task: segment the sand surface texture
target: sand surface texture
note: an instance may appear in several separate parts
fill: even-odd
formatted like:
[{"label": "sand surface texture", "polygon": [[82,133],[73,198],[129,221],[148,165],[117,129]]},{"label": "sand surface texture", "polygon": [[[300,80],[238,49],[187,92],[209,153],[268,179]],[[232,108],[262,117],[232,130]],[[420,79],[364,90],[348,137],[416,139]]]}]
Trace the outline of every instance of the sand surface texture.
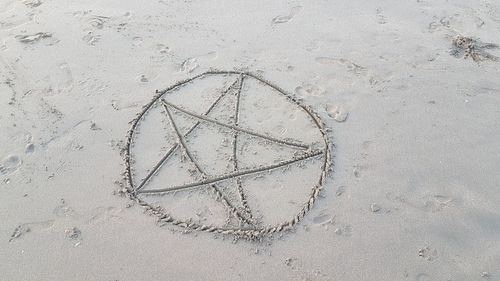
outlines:
[{"label": "sand surface texture", "polygon": [[172,1],[0,0],[0,245],[0,280],[371,280],[500,280],[500,48],[500,1]]}]

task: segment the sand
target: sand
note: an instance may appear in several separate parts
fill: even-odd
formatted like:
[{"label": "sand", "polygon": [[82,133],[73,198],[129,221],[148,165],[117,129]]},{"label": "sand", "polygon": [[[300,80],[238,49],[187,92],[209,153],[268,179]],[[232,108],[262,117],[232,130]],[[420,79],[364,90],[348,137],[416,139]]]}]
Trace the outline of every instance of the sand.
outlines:
[{"label": "sand", "polygon": [[[469,280],[500,280],[500,79],[500,3],[496,1],[265,1],[104,1],[0,0],[0,267],[0,280]],[[209,71],[227,71],[226,75],[203,79],[165,94],[141,120],[129,154],[126,149],[134,120],[161,91]],[[208,184],[170,192],[135,193],[135,188],[172,146],[178,146],[169,161],[140,190],[177,187],[216,178]],[[204,120],[199,118],[223,91],[229,92]],[[239,85],[241,72],[260,78],[277,89],[251,78]],[[137,182],[128,181],[127,158]],[[280,166],[263,172],[246,172],[274,165]],[[201,121],[192,134],[185,135],[197,121]],[[213,227],[235,231],[207,231]],[[300,160],[314,151],[317,155]],[[321,126],[314,125],[314,115]]]}]

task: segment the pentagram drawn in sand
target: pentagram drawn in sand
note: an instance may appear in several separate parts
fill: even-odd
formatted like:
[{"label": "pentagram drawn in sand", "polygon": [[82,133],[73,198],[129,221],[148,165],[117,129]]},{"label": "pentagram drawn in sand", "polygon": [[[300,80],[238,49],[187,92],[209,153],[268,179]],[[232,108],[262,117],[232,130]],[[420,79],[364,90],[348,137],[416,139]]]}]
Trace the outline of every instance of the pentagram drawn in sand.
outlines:
[{"label": "pentagram drawn in sand", "polygon": [[158,217],[161,224],[172,224],[192,230],[234,235],[240,237],[254,238],[292,228],[299,222],[312,207],[322,189],[331,165],[330,158],[332,147],[321,119],[309,108],[277,86],[254,74],[236,71],[208,71],[158,92],[155,97],[131,123],[125,151],[127,190],[128,197],[145,207],[150,213]]}]

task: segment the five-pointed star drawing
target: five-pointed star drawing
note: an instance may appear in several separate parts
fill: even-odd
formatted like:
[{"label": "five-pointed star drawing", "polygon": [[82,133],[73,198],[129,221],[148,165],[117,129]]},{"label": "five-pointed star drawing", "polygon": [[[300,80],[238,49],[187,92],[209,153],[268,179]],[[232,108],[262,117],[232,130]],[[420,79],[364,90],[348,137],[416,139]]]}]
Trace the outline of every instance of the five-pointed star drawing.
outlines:
[{"label": "five-pointed star drawing", "polygon": [[[314,149],[312,144],[305,144],[299,140],[277,138],[270,135],[240,126],[240,99],[246,75],[242,73],[237,76],[235,81],[228,87],[217,97],[203,114],[196,113],[174,104],[163,98],[159,100],[164,110],[165,115],[176,136],[176,142],[154,166],[139,184],[132,189],[136,195],[143,195],[163,193],[195,188],[209,188],[215,193],[217,200],[223,203],[235,217],[246,224],[255,225],[255,221],[252,216],[252,209],[248,206],[245,189],[241,181],[243,177],[269,171],[309,159],[324,154],[324,149]],[[221,129],[226,133],[232,134],[232,153],[233,171],[225,174],[209,175],[194,157],[188,145],[186,140],[203,121]],[[286,160],[269,165],[263,165],[250,168],[241,169],[238,164],[237,146],[238,146],[238,134],[244,134],[272,143],[293,148],[296,152]],[[158,189],[145,189],[149,181],[179,148],[202,178],[198,180],[180,185],[171,186]],[[230,125],[210,117],[210,113],[218,106],[223,98],[230,94],[235,95],[233,121]],[[232,200],[219,188],[218,183],[235,179],[237,192],[239,196],[238,201]],[[176,120],[173,111],[198,120],[184,134],[180,131]]]}]

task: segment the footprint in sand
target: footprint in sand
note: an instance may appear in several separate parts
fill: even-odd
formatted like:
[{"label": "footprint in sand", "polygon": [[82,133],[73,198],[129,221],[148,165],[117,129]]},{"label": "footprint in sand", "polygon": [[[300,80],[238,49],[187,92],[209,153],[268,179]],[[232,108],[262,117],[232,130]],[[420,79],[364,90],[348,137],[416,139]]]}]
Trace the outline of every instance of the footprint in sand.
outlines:
[{"label": "footprint in sand", "polygon": [[91,14],[93,10],[86,10],[84,11],[77,11],[72,13],[72,16],[78,19],[82,24],[85,31],[101,29],[103,29],[107,22],[111,19],[110,17],[95,15]]},{"label": "footprint in sand", "polygon": [[295,92],[300,96],[304,97],[311,96],[317,97],[318,96],[323,96],[326,92],[323,88],[317,85],[313,84],[306,83],[295,88]]},{"label": "footprint in sand", "polygon": [[68,217],[73,218],[78,218],[79,216],[74,209],[70,207],[64,199],[60,199],[59,204],[54,208],[53,213],[56,216],[62,218]]},{"label": "footprint in sand", "polygon": [[36,14],[35,12],[27,13],[20,13],[17,11],[25,9],[20,1],[0,1],[0,31],[7,30],[11,30],[15,28],[26,24],[32,21]]},{"label": "footprint in sand", "polygon": [[352,235],[352,226],[348,224],[342,223],[338,223],[340,224],[335,224],[335,226],[334,233],[340,236],[349,237]]},{"label": "footprint in sand", "polygon": [[4,158],[0,163],[0,175],[8,175],[13,173],[17,171],[22,164],[22,161],[19,156],[15,155],[16,154],[11,154]]},{"label": "footprint in sand", "polygon": [[326,65],[331,65],[338,64],[342,65],[347,68],[348,71],[357,75],[360,75],[365,74],[366,70],[363,66],[357,64],[349,60],[344,58],[340,58],[324,57],[316,57],[315,59],[318,63]]},{"label": "footprint in sand", "polygon": [[187,58],[181,65],[179,71],[182,72],[186,73],[190,73],[200,66],[199,65],[197,59],[198,58]]},{"label": "footprint in sand", "polygon": [[25,154],[32,154],[35,150],[35,145],[32,143],[30,143],[26,145],[25,150]]},{"label": "footprint in sand", "polygon": [[320,50],[321,46],[319,45],[317,40],[313,41],[309,44],[309,45],[305,47],[305,50],[309,52],[312,52]]},{"label": "footprint in sand", "polygon": [[106,23],[110,20],[110,18],[105,16],[90,16],[87,20],[87,24],[96,29],[102,29]]},{"label": "footprint in sand", "polygon": [[407,198],[403,195],[399,194],[394,194],[390,192],[385,195],[387,199],[393,202],[398,202],[407,205],[425,212],[429,212],[434,213],[440,212],[447,208],[453,201],[452,197],[436,194],[428,194],[422,197],[421,201],[413,200]]},{"label": "footprint in sand", "polygon": [[134,46],[138,46],[143,44],[143,38],[138,36],[136,36],[132,38],[132,45]]},{"label": "footprint in sand", "polygon": [[111,100],[111,104],[110,104],[113,109],[118,111],[120,110],[132,108],[140,106],[136,103],[128,102],[126,103],[122,101],[116,100]]},{"label": "footprint in sand", "polygon": [[337,221],[336,216],[331,213],[331,211],[324,209],[319,214],[312,218],[313,225],[323,227],[328,232],[331,228],[335,234],[341,236],[348,237],[352,235],[352,226],[346,223]]},{"label": "footprint in sand", "polygon": [[169,47],[163,44],[155,44],[153,48],[153,53],[150,57],[151,61],[156,62],[161,62],[167,59],[172,57],[172,55]]},{"label": "footprint in sand", "polygon": [[47,32],[38,32],[38,33],[23,35],[18,35],[14,37],[20,42],[28,46],[33,46],[37,44],[42,44],[42,43],[47,46],[51,46],[56,44],[60,41],[51,34],[53,33]]},{"label": "footprint in sand", "polygon": [[425,273],[419,273],[418,275],[417,273],[415,280],[418,281],[430,281],[431,279],[430,275],[429,275]]},{"label": "footprint in sand", "polygon": [[199,67],[201,62],[207,62],[215,60],[218,57],[217,52],[213,51],[211,52],[197,56],[188,58],[184,60],[181,64],[179,68],[179,72],[186,73],[190,73],[192,72]]},{"label": "footprint in sand", "polygon": [[60,88],[67,90],[71,88],[72,88],[74,81],[71,69],[68,63],[64,62],[60,64],[59,63],[59,68],[63,74],[63,77],[65,78],[62,79],[60,85],[59,83]]},{"label": "footprint in sand", "polygon": [[51,228],[54,224],[54,220],[47,220],[45,221],[40,221],[24,223],[21,224],[16,227],[11,235],[9,242],[11,242],[23,236],[28,233],[31,233],[46,230]]},{"label": "footprint in sand", "polygon": [[90,217],[87,221],[88,224],[103,224],[108,222],[112,220],[121,220],[122,218],[121,214],[123,210],[123,209],[113,207],[105,206],[100,206],[91,211],[93,212],[92,213]]},{"label": "footprint in sand", "polygon": [[52,38],[52,34],[47,32],[38,32],[38,33],[27,35],[17,35],[16,38],[22,43],[28,44],[32,44],[48,38]]},{"label": "footprint in sand", "polygon": [[289,21],[296,15],[297,15],[302,8],[301,6],[296,6],[291,8],[289,14],[287,15],[281,15],[277,16],[272,19],[272,23],[276,25],[276,24],[280,24],[285,23]]},{"label": "footprint in sand", "polygon": [[449,204],[452,200],[451,198],[446,196],[440,195],[427,195],[423,197],[424,201],[423,205],[421,209],[427,212],[433,212],[431,213],[439,212],[445,209]]},{"label": "footprint in sand", "polygon": [[384,16],[382,12],[382,8],[378,8],[376,9],[376,13],[377,23],[380,24],[385,24],[387,23]]},{"label": "footprint in sand", "polygon": [[338,186],[335,192],[336,197],[337,196],[341,196],[345,193],[346,189],[346,187],[342,185]]},{"label": "footprint in sand", "polygon": [[429,23],[427,29],[429,32],[444,31],[452,31],[456,30],[470,27],[474,27],[478,29],[482,28],[485,24],[484,20],[473,13],[466,13],[465,15],[461,14],[446,15],[440,18],[439,21],[434,21]]},{"label": "footprint in sand", "polygon": [[14,3],[17,1],[4,1],[0,2],[0,13],[3,13],[11,11],[14,7]]},{"label": "footprint in sand", "polygon": [[348,112],[344,107],[339,105],[327,104],[325,108],[326,111],[328,116],[338,122],[345,122],[348,116]]},{"label": "footprint in sand", "polygon": [[72,73],[71,68],[68,63],[64,62],[60,62],[53,72],[51,72],[49,79],[50,83],[49,87],[49,92],[53,94],[58,94],[64,92],[71,91],[74,85],[74,81]]},{"label": "footprint in sand", "polygon": [[82,37],[82,40],[88,44],[89,45],[93,46],[99,42],[101,38],[101,36],[100,35],[96,35],[91,31],[89,31],[86,35]]},{"label": "footprint in sand", "polygon": [[317,225],[321,225],[330,224],[334,223],[334,216],[327,210],[322,210],[319,214],[312,219],[314,224]]},{"label": "footprint in sand", "polygon": [[35,8],[41,6],[43,2],[39,0],[27,0],[22,2],[28,7],[31,8]]}]

